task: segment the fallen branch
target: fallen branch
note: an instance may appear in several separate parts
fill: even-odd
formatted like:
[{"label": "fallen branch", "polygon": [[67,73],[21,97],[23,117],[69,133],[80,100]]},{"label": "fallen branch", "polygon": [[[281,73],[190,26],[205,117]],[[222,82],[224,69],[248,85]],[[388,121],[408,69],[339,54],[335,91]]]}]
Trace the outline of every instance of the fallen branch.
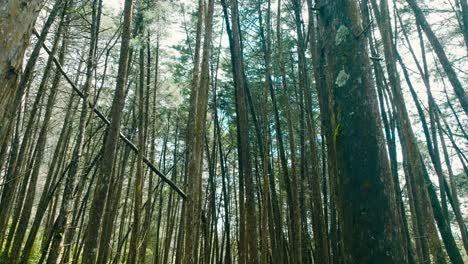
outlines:
[{"label": "fallen branch", "polygon": [[[156,168],[146,156],[143,156],[143,161],[149,168],[152,171],[157,175],[174,190],[184,199],[186,199],[187,195],[172,181],[166,177],[163,173]],[[83,99],[84,95],[78,88],[72,80],[67,75],[59,61],[53,55],[52,58],[58,69],[77,94]],[[88,101],[89,106],[93,111],[106,125],[110,125],[110,122],[105,115],[96,108],[92,103]],[[136,145],[129,140],[122,132],[119,133],[120,137],[126,144],[129,147],[137,154],[140,152]],[[43,42],[42,46],[49,56],[51,56],[51,52],[47,46]],[[36,29],[33,29],[33,33],[36,37],[40,37]]]}]

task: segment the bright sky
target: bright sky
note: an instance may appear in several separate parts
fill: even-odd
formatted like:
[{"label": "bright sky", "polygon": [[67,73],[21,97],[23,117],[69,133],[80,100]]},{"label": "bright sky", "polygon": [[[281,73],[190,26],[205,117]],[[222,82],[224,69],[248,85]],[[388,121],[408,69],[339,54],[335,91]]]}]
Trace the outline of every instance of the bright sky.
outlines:
[{"label": "bright sky", "polygon": [[[185,35],[181,28],[181,24],[179,23],[183,22],[179,19],[172,19],[169,24],[165,29],[168,34],[166,36],[162,41],[161,43],[163,47],[170,47],[173,45],[177,44],[185,38]],[[116,13],[121,11],[123,9],[124,3],[125,0],[104,0],[103,2],[104,6],[110,9],[115,11]],[[187,0],[182,0],[182,2],[187,2]]]},{"label": "bright sky", "polygon": [[[167,50],[171,50],[171,46],[181,42],[186,37],[181,26],[182,19],[175,16],[169,16],[169,20],[167,25],[165,25],[167,34],[162,41],[162,47]],[[124,0],[104,0],[104,6],[117,12],[119,12],[123,8]],[[439,12],[438,14],[430,16],[429,19],[436,29],[441,24],[440,22],[445,20],[447,17],[442,17]],[[413,84],[417,91],[421,93],[420,95],[423,102],[427,99],[424,95],[425,93],[425,89],[421,82],[415,79]],[[442,86],[438,83],[434,83],[433,88],[433,92],[436,98],[444,98],[442,91]],[[420,52],[417,35],[413,34],[411,40],[416,53],[419,54]],[[464,54],[465,50],[456,48],[448,51],[452,55],[457,55],[453,57],[461,57],[463,56],[458,54]],[[417,114],[410,98],[405,98],[409,101],[408,110],[413,114]],[[407,66],[411,69],[417,69],[411,59],[406,59]],[[455,158],[453,166],[457,171],[461,170],[461,166]],[[433,54],[428,52],[428,60],[431,65],[433,62]],[[179,2],[186,3],[193,2],[193,0],[179,0]],[[417,133],[421,132],[419,126],[414,126]],[[440,30],[436,34],[443,34]],[[446,3],[446,0],[442,0],[440,1]],[[402,54],[406,56],[409,54]],[[450,46],[454,48],[454,45]],[[400,155],[398,159],[401,159]],[[461,72],[458,73],[463,75]]]},{"label": "bright sky", "polygon": [[124,0],[104,0],[103,3],[105,5],[111,7],[119,8],[123,6],[123,4]]}]

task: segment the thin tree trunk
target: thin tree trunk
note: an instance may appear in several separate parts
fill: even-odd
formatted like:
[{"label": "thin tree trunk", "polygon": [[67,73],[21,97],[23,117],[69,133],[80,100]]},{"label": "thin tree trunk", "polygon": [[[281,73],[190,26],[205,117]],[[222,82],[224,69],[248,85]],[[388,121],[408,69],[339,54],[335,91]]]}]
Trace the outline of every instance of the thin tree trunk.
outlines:
[{"label": "thin tree trunk", "polygon": [[97,246],[100,224],[107,190],[114,163],[117,143],[120,132],[120,123],[122,116],[122,110],[124,106],[126,93],[125,92],[128,71],[129,51],[129,47],[131,36],[131,29],[133,10],[133,0],[125,0],[122,42],[120,52],[118,75],[115,94],[110,113],[111,119],[111,123],[107,130],[106,138],[104,141],[104,149],[95,190],[95,192],[91,206],[85,239],[83,257],[83,262],[91,264],[95,262],[97,251]]},{"label": "thin tree trunk", "polygon": [[461,83],[446,54],[442,45],[437,37],[433,31],[427,20],[419,6],[415,0],[407,0],[407,1],[414,13],[416,18],[417,23],[421,26],[433,48],[453,88],[462,108],[463,108],[466,115],[468,115],[468,96],[466,91]]},{"label": "thin tree trunk", "polygon": [[93,76],[95,65],[95,55],[97,47],[100,18],[102,4],[102,0],[94,0],[93,5],[90,47],[87,60],[87,66],[86,81],[84,86],[80,118],[78,130],[78,134],[73,152],[71,161],[67,176],[65,181],[65,185],[59,214],[54,224],[54,233],[52,233],[53,239],[48,260],[47,263],[55,263],[57,260],[61,251],[62,245],[62,238],[68,225],[69,214],[72,203],[74,190],[77,182],[77,178],[83,157],[82,156],[85,135],[86,133],[86,122],[89,117],[88,98],[90,93],[93,80]]},{"label": "thin tree trunk", "polygon": [[209,61],[210,55],[213,23],[214,1],[210,0],[208,4],[208,10],[205,17],[205,32],[203,46],[202,62],[199,82],[194,83],[192,89],[196,89],[196,103],[195,108],[190,110],[195,111],[193,117],[194,117],[193,136],[190,141],[188,167],[188,184],[187,188],[190,193],[186,206],[185,244],[185,254],[183,263],[196,263],[198,259],[198,242],[199,238],[197,234],[201,228],[202,184],[202,172],[204,139],[206,118],[208,92],[209,84]]},{"label": "thin tree trunk", "polygon": [[426,189],[419,187],[424,185],[423,173],[424,165],[420,159],[419,149],[416,143],[416,139],[413,132],[403,96],[401,85],[396,66],[395,53],[397,52],[394,48],[391,40],[393,35],[391,31],[387,1],[380,1],[380,9],[377,5],[375,0],[371,0],[374,13],[381,33],[383,38],[384,50],[386,66],[389,77],[390,86],[392,90],[394,102],[397,110],[397,114],[402,133],[402,144],[406,150],[406,158],[409,159],[409,173],[414,179],[415,184],[413,185],[415,197],[418,202],[416,205],[416,212],[419,211],[420,221],[423,221],[425,228],[424,234],[427,234],[433,255],[439,263],[444,263],[442,246],[438,237],[436,228],[434,224],[431,206]]},{"label": "thin tree trunk", "polygon": [[[137,124],[138,130],[138,145],[140,150],[138,154],[134,195],[134,201],[133,222],[130,243],[129,256],[128,263],[133,264],[138,262],[138,256],[143,257],[144,261],[144,255],[139,255],[140,250],[139,246],[140,242],[141,209],[143,196],[144,178],[143,158],[146,147],[145,146],[145,133],[144,129],[145,125],[145,115],[147,114],[144,110],[145,84],[144,45],[140,48],[139,57],[139,81],[136,92],[138,100],[137,104],[138,108]],[[141,32],[140,37],[143,35]]]}]

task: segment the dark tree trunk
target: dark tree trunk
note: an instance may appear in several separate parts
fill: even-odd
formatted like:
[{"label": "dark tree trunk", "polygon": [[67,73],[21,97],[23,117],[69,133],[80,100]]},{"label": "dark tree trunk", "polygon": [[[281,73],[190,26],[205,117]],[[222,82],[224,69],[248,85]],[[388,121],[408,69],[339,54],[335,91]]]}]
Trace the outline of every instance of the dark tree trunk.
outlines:
[{"label": "dark tree trunk", "polygon": [[328,68],[327,83],[332,118],[333,139],[336,156],[337,176],[340,201],[339,209],[343,240],[344,262],[349,263],[407,263],[406,251],[399,221],[393,183],[387,158],[374,89],[370,75],[370,68],[363,26],[356,1],[319,1],[319,23],[325,33],[324,40]]}]

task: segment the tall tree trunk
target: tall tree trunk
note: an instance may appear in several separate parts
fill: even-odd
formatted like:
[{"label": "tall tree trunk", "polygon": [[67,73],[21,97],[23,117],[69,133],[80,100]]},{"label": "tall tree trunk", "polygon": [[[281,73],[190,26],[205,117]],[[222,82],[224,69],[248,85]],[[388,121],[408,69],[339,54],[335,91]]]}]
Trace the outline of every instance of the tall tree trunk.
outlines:
[{"label": "tall tree trunk", "polygon": [[329,111],[330,107],[330,103],[328,99],[330,95],[327,86],[325,59],[324,41],[320,35],[324,34],[322,26],[320,29],[315,23],[316,17],[313,4],[311,0],[307,0],[309,20],[309,41],[314,71],[315,83],[318,97],[322,127],[324,131],[326,141],[328,170],[330,194],[331,222],[330,225],[330,245],[329,251],[331,252],[329,261],[334,263],[342,261],[342,252],[340,248],[340,239],[338,230],[338,214],[337,216],[338,198],[337,179],[336,156],[333,139],[333,133],[331,121],[332,115]]},{"label": "tall tree trunk", "polygon": [[116,87],[115,93],[111,108],[110,115],[111,122],[107,130],[101,163],[99,169],[99,174],[96,185],[93,199],[91,206],[87,228],[85,235],[85,239],[83,257],[83,262],[91,264],[95,262],[97,251],[97,243],[100,226],[109,180],[113,169],[117,144],[120,132],[120,124],[126,95],[125,90],[128,74],[129,48],[131,36],[131,28],[133,12],[133,0],[126,0],[124,7],[124,16],[122,34],[122,38]]},{"label": "tall tree trunk", "polygon": [[[203,23],[203,18],[204,14],[203,9],[203,0],[198,0],[198,6],[197,13],[198,13],[196,30],[195,49],[192,60],[194,64],[193,69],[190,89],[190,109],[188,115],[188,120],[186,138],[185,142],[186,146],[186,160],[184,178],[184,188],[189,189],[188,185],[189,183],[188,175],[190,156],[189,156],[192,152],[191,148],[193,147],[192,141],[194,132],[196,108],[198,95],[197,86],[199,82],[200,66],[200,54],[202,37]],[[185,248],[186,227],[188,219],[186,217],[191,209],[187,205],[188,201],[184,201],[182,206],[181,225],[179,229],[176,258],[176,262],[178,263],[182,261]],[[188,230],[188,235],[191,235],[192,229]],[[191,39],[187,39],[188,42]]]},{"label": "tall tree trunk", "polygon": [[465,45],[468,53],[468,1],[466,0],[459,0],[461,8],[462,18],[463,23],[463,27],[462,29],[465,42]]},{"label": "tall tree trunk", "polygon": [[[38,136],[36,144],[33,143],[34,138],[30,138],[31,134],[25,134],[25,138],[23,144],[29,140],[31,143],[31,154],[28,166],[31,170],[22,170],[24,162],[18,162],[15,172],[18,176],[25,172],[22,183],[24,187],[28,186],[26,194],[21,193],[26,189],[24,188],[21,189],[18,197],[24,196],[24,203],[22,203],[21,198],[17,199],[17,206],[21,207],[21,214],[18,221],[13,223],[13,227],[10,231],[14,231],[15,224],[17,226],[11,251],[10,261],[14,263],[18,261],[23,240],[27,230],[35,196],[39,171],[44,155],[46,140],[47,139],[46,135],[52,111],[53,101],[48,101],[46,111],[46,115]],[[44,98],[48,83],[50,73],[53,65],[52,58],[49,58],[45,67],[44,74],[38,89],[38,95],[35,101],[35,106],[33,106],[33,110],[37,110],[40,106],[39,105]],[[55,37],[53,51],[54,55],[58,49],[61,37],[62,21],[60,21],[59,27]],[[31,116],[28,122],[31,128],[35,125],[32,124],[40,118],[42,109],[39,109],[38,117],[36,116]],[[51,100],[53,99],[49,96]],[[6,248],[8,251],[8,246]]]},{"label": "tall tree trunk", "polygon": [[[288,178],[288,170],[281,130],[279,123],[279,117],[275,94],[274,95],[271,73],[271,32],[270,28],[271,6],[271,1],[267,0],[266,31],[266,38],[265,35],[265,25],[263,24],[262,7],[261,2],[258,3],[258,9],[260,30],[261,48],[264,55],[265,73],[265,80],[262,104],[263,104],[262,113],[263,150],[261,151],[262,159],[262,196],[261,211],[262,215],[261,224],[261,264],[267,264],[270,256],[270,252],[268,234],[268,220],[273,216],[269,214],[269,204],[271,201],[269,189],[269,177],[268,144],[268,126],[269,122],[268,115],[268,94],[270,93],[275,114],[275,119],[277,136],[282,165],[283,174]],[[273,236],[271,240],[275,239]]]},{"label": "tall tree trunk", "polygon": [[[154,102],[156,95],[150,96],[151,86],[151,60],[150,41],[150,37],[148,32],[146,47],[147,55],[146,78],[146,88],[145,111],[145,121],[144,132],[145,142],[154,142],[155,138],[155,132],[153,128],[153,136],[148,139],[150,114],[150,102],[149,100],[151,96]],[[148,194],[148,199],[144,208],[145,210],[145,216],[142,225],[142,242],[139,251],[140,262],[145,262],[146,251],[150,236],[151,232],[151,207],[154,203],[152,199],[151,193]],[[150,175],[149,178],[148,189],[150,193],[153,188],[153,175]],[[150,157],[154,156],[154,144],[151,144]],[[156,111],[155,107],[153,111]],[[172,197],[172,191],[170,195]]]},{"label": "tall tree trunk", "polygon": [[[134,196],[133,221],[130,241],[129,256],[128,263],[133,264],[138,262],[138,259],[140,250],[140,246],[141,218],[141,211],[143,195],[144,179],[144,174],[143,159],[146,147],[145,131],[145,115],[146,115],[144,106],[145,100],[145,73],[144,56],[145,46],[143,45],[139,50],[139,80],[136,93],[137,95],[138,116],[137,114],[138,140],[138,145],[140,150],[138,154],[136,176],[134,190]],[[144,32],[142,24],[141,28],[140,37],[143,37]],[[141,12],[139,15],[143,15]],[[147,93],[146,96],[150,96]]]},{"label": "tall tree trunk", "polygon": [[450,159],[447,149],[438,113],[436,115],[436,122],[438,127],[438,131],[443,151],[444,157],[448,171],[451,190],[453,202],[453,209],[455,217],[460,229],[460,233],[462,238],[462,242],[466,253],[468,254],[468,231],[464,222],[460,207],[457,188],[458,188],[454,181],[454,177]]},{"label": "tall tree trunk", "polygon": [[433,48],[450,82],[461,105],[464,110],[465,114],[468,115],[468,97],[467,93],[459,79],[455,71],[446,54],[442,45],[437,37],[433,31],[427,20],[419,6],[415,0],[407,0],[407,1],[414,13],[416,18],[417,23],[421,26]]},{"label": "tall tree trunk", "polygon": [[84,97],[82,97],[80,118],[77,137],[71,160],[70,166],[67,175],[59,214],[54,224],[54,228],[53,239],[48,260],[47,263],[54,263],[56,262],[61,251],[63,234],[64,234],[68,224],[70,209],[72,205],[74,191],[77,181],[77,176],[79,172],[81,164],[83,158],[82,155],[86,130],[86,123],[89,117],[88,100],[94,80],[93,77],[95,66],[95,56],[97,47],[100,19],[102,4],[102,0],[94,0],[93,5],[91,30],[90,47],[88,54],[87,63],[86,81],[84,87],[83,93]]},{"label": "tall tree trunk", "polygon": [[[415,197],[418,202],[416,205],[416,211],[419,215],[420,221],[423,221],[427,234],[433,255],[439,263],[445,263],[443,250],[434,222],[434,216],[432,208],[435,204],[431,203],[432,198],[428,194],[427,189],[419,187],[430,183],[430,181],[425,180],[424,176],[425,166],[421,159],[419,150],[414,133],[412,129],[402,92],[401,85],[396,66],[395,54],[397,53],[392,43],[392,34],[389,19],[389,15],[388,6],[386,1],[381,1],[379,9],[375,0],[371,0],[374,12],[383,40],[386,66],[389,77],[390,87],[392,88],[393,98],[397,111],[397,116],[401,126],[402,146],[406,154],[406,158],[409,159],[409,172],[415,183],[413,186]],[[452,260],[456,260],[459,256],[448,253]]]},{"label": "tall tree trunk", "polygon": [[201,69],[199,82],[192,83],[197,86],[191,88],[197,90],[196,95],[196,102],[194,117],[193,137],[190,141],[188,168],[188,190],[190,190],[190,196],[186,203],[185,250],[185,254],[183,262],[189,264],[198,262],[198,251],[197,242],[199,238],[197,234],[201,227],[202,189],[202,171],[203,157],[204,139],[208,96],[209,84],[209,63],[211,48],[213,22],[214,4],[214,0],[209,0],[208,5],[208,9],[205,18],[205,32],[203,44],[203,49]]},{"label": "tall tree trunk", "polygon": [[[21,256],[21,263],[27,263],[29,258],[38,232],[44,216],[55,191],[54,184],[57,182],[58,170],[68,145],[73,115],[77,108],[78,104],[74,102],[74,94],[72,94],[68,100],[66,113],[64,119],[64,123],[61,130],[59,138],[52,157],[43,190],[39,202],[37,206],[36,213]],[[62,44],[59,60],[62,64],[65,58],[66,46],[66,37],[63,37]],[[58,69],[56,69],[53,85],[56,84],[58,86],[62,75]],[[77,78],[80,76],[79,72],[81,71],[81,60],[77,72]]]},{"label": "tall tree trunk", "polygon": [[[0,50],[7,52],[3,58],[8,60],[0,63],[0,79],[5,71],[11,70],[11,72],[4,77],[9,78],[1,84],[6,86],[1,89],[0,100],[0,145],[2,145],[0,156],[0,168],[4,161],[7,143],[13,124],[13,116],[19,109],[26,87],[31,84],[33,69],[40,53],[42,43],[44,42],[54,21],[62,6],[60,0],[54,5],[42,29],[41,34],[27,63],[23,74],[21,74],[22,67],[24,52],[28,45],[31,31],[36,19],[40,1],[31,1],[26,9],[21,9],[25,16],[10,16],[7,14],[0,15],[0,33],[5,34],[12,30],[19,30],[12,35],[12,38],[19,38],[11,40],[4,38],[0,44]],[[0,206],[5,209],[0,211],[0,234],[4,234],[10,211],[12,198],[18,179],[13,172],[7,174],[7,178],[5,187],[2,191]],[[8,1],[8,7],[12,9],[5,9],[6,12],[15,12],[19,8],[20,1]],[[16,161],[14,158],[10,163],[11,169],[15,169]],[[16,26],[18,18],[22,20],[20,26]],[[19,78],[20,73],[21,75],[21,82]],[[0,239],[1,244],[3,239]],[[8,17],[9,19],[2,19]],[[27,24],[29,19],[29,26]],[[14,42],[20,40],[18,43]],[[8,56],[11,56],[9,60]]]},{"label": "tall tree trunk", "polygon": [[249,138],[248,114],[247,109],[247,85],[245,79],[245,72],[243,55],[241,45],[238,5],[237,0],[231,0],[230,5],[231,9],[232,39],[230,46],[234,79],[237,122],[239,166],[239,201],[241,217],[240,222],[240,242],[241,246],[239,249],[240,259],[240,263],[258,263],[256,219],[253,178]]},{"label": "tall tree trunk", "polygon": [[[306,150],[309,155],[308,159],[311,163],[311,175],[309,176],[310,182],[309,188],[311,189],[312,199],[312,219],[314,235],[315,249],[315,253],[314,258],[317,263],[329,263],[327,236],[323,214],[323,204],[321,195],[319,162],[317,154],[318,150],[316,140],[317,138],[312,107],[312,99],[311,99],[305,53],[307,41],[302,28],[301,15],[302,6],[299,1],[295,0],[293,2],[298,40],[299,75],[298,75],[304,101],[305,120],[310,149]],[[313,24],[309,24],[309,32],[311,31]]]},{"label": "tall tree trunk", "polygon": [[6,144],[9,134],[12,127],[8,127],[8,123],[12,120],[17,109],[13,109],[13,104],[15,96],[18,92],[18,86],[22,72],[23,58],[26,50],[29,45],[30,36],[34,25],[42,6],[43,1],[39,0],[24,1],[20,0],[6,0],[1,2],[0,15],[0,33],[3,37],[0,41],[0,97],[0,145]]},{"label": "tall tree trunk", "polygon": [[398,217],[392,178],[387,158],[374,89],[370,75],[370,67],[365,38],[362,34],[364,30],[356,1],[352,0],[318,1],[320,24],[325,33],[324,40],[328,68],[327,85],[329,96],[334,146],[336,153],[337,179],[341,203],[339,207],[343,240],[344,262],[349,263],[407,263],[404,242]]}]

